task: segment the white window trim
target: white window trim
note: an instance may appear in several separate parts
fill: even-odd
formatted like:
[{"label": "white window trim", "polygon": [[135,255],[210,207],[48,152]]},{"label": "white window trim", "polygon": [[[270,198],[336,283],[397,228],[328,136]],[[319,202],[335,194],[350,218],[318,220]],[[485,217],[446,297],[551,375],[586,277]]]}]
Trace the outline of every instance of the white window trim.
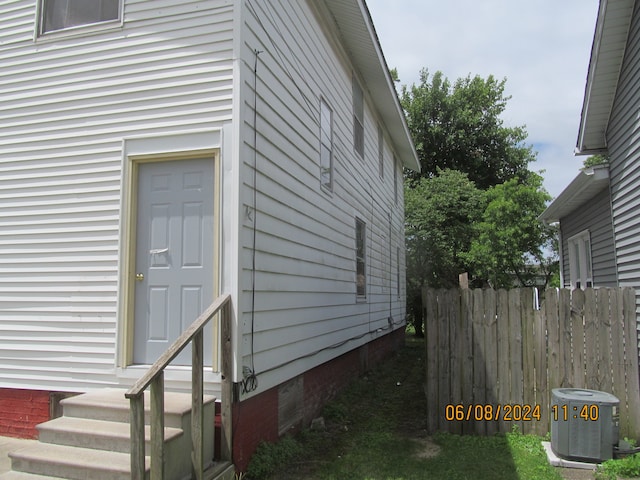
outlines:
[{"label": "white window trim", "polygon": [[569,262],[570,276],[570,284],[572,289],[583,289],[593,287],[592,252],[590,234],[589,230],[584,230],[568,239]]},{"label": "white window trim", "polygon": [[44,0],[37,0],[37,6],[34,39],[39,41],[63,37],[80,36],[108,30],[121,29],[124,23],[123,17],[124,7],[124,0],[117,0],[119,4],[118,9],[118,18],[83,25],[79,25],[45,32],[43,31],[44,23],[43,14],[44,16]]}]

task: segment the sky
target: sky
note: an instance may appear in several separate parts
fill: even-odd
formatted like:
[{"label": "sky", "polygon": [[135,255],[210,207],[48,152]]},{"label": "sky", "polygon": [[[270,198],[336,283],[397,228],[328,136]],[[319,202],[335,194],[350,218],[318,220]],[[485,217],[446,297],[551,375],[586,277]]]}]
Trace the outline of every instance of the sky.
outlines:
[{"label": "sky", "polygon": [[528,136],[527,142],[537,153],[537,161],[529,166],[530,170],[543,171],[544,186],[554,198],[575,178],[585,158],[574,154],[599,1],[591,0],[366,0],[389,68],[397,68],[401,85],[418,84],[420,72],[424,67],[432,73],[440,71],[452,82],[459,78],[478,75],[486,79],[490,74],[499,79],[506,78],[505,94],[511,96],[502,117],[506,127],[525,126]]}]

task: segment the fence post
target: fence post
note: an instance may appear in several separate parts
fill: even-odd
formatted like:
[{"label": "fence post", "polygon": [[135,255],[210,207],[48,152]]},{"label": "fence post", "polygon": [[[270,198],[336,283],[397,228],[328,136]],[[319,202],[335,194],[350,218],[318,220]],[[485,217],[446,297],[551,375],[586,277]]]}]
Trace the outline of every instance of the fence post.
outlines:
[{"label": "fence post", "polygon": [[546,309],[547,299],[556,294],[555,289],[547,289],[545,292],[545,299],[543,308],[535,312],[534,337],[534,353],[535,375],[536,404],[540,406],[541,420],[535,423],[534,427],[536,434],[543,435],[548,432],[549,424],[549,410],[550,404],[549,400],[548,379],[547,345],[546,334]]},{"label": "fence post", "polygon": [[[475,405],[486,405],[486,363],[487,345],[485,341],[484,294],[482,289],[473,289],[473,316],[472,320],[473,340],[473,359],[471,363],[473,366],[473,401]],[[484,420],[475,420],[474,431],[476,434],[483,435],[486,433],[486,424]]]}]

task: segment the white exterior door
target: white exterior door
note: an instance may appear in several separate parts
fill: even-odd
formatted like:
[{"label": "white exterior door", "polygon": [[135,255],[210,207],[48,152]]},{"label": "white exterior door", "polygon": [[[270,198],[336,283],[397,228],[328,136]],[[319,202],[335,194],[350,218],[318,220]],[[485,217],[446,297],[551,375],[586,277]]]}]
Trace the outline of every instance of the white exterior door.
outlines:
[{"label": "white exterior door", "polygon": [[[135,290],[133,362],[137,364],[152,364],[171,344],[214,300],[214,159],[191,159],[186,160],[143,163],[139,165],[138,175],[135,262],[136,271]],[[210,327],[205,333],[205,363],[210,365],[212,356],[211,333]],[[191,365],[191,349],[188,348],[174,360],[173,365]]]}]

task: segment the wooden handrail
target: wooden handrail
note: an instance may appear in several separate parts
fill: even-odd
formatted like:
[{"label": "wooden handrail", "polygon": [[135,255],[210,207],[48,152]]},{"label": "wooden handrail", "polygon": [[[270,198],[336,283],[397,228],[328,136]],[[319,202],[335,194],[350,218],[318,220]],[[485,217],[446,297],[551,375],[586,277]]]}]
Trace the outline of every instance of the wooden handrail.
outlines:
[{"label": "wooden handrail", "polygon": [[[151,416],[150,420],[151,434],[151,480],[164,479],[164,370],[187,345],[192,342],[192,402],[191,423],[193,476],[198,480],[202,480],[204,471],[203,456],[203,328],[219,311],[223,311],[221,322],[223,347],[223,356],[221,376],[223,380],[222,391],[223,415],[230,396],[229,379],[227,373],[231,361],[225,357],[230,354],[230,294],[223,294],[216,299],[173,343],[135,384],[124,395],[130,400],[131,456],[131,479],[141,480],[145,479],[144,391],[151,385]],[[229,419],[223,418],[222,452],[226,460],[230,460],[230,428],[226,424]]]}]

